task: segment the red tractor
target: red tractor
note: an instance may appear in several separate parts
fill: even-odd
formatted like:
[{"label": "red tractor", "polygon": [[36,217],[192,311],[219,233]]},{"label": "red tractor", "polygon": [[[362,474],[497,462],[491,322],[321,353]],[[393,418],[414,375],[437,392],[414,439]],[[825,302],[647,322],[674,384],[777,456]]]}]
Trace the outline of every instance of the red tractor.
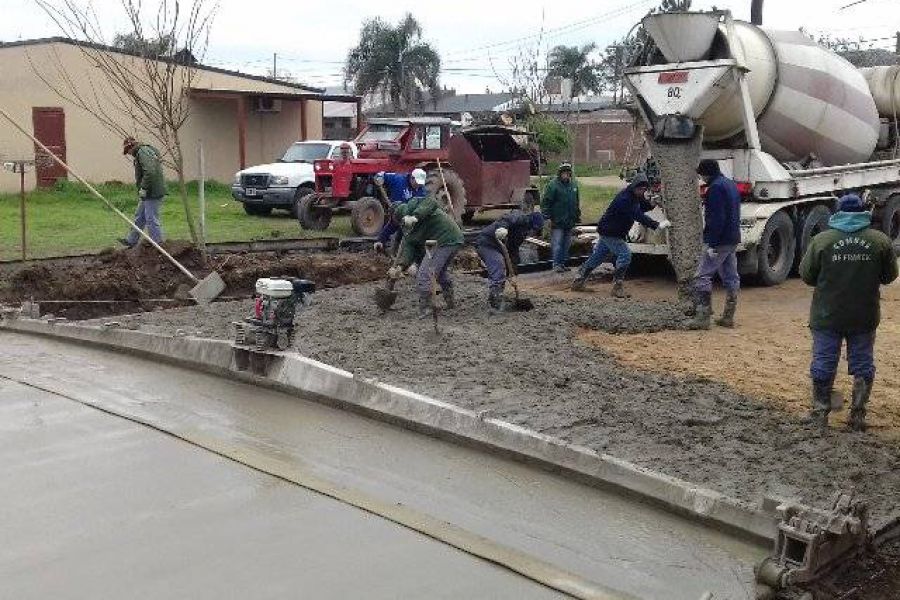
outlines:
[{"label": "red tractor", "polygon": [[318,160],[314,162],[316,190],[302,199],[298,207],[298,218],[303,229],[326,230],[335,211],[350,210],[352,229],[359,236],[375,236],[383,225],[389,202],[373,183],[377,172],[410,172],[415,168],[423,168],[428,174],[426,188],[429,194],[435,194],[448,213],[465,222],[482,210],[509,208],[531,205],[538,200],[538,192],[530,183],[530,153],[520,142],[527,134],[518,130],[496,126],[466,129],[451,135],[449,118],[419,118],[371,119],[355,140],[358,150],[358,159],[347,155],[339,159]]}]

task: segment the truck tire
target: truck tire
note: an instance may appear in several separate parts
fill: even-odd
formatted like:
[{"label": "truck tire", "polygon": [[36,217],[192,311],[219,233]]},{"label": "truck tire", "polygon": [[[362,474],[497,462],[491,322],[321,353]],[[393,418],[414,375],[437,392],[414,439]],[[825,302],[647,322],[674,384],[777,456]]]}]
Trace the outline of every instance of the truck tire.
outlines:
[{"label": "truck tire", "polygon": [[891,238],[891,241],[895,243],[900,239],[900,195],[892,195],[887,201],[883,207],[876,211],[876,215],[873,224],[881,231]]},{"label": "truck tire", "polygon": [[381,230],[385,222],[385,213],[383,205],[376,199],[372,197],[363,197],[354,203],[351,213],[351,226],[356,235],[368,237],[377,235]]},{"label": "truck tire", "polygon": [[297,210],[298,216],[298,220],[302,229],[321,231],[327,229],[330,224],[332,216],[332,212],[330,208],[315,206],[316,195],[312,194],[308,194],[300,199]]},{"label": "truck tire", "polygon": [[783,211],[778,211],[770,217],[765,227],[759,243],[758,252],[758,266],[757,279],[763,286],[775,286],[786,280],[793,266],[796,249],[796,243],[795,228],[793,222],[787,213]]},{"label": "truck tire", "polygon": [[266,216],[270,215],[273,209],[271,206],[259,205],[244,203],[243,206],[244,210],[247,215],[258,216]]},{"label": "truck tire", "polygon": [[828,207],[823,205],[817,205],[810,208],[802,218],[798,233],[797,247],[798,251],[795,254],[793,269],[795,272],[799,267],[800,262],[808,247],[810,242],[814,236],[828,229],[828,223],[832,213]]},{"label": "truck tire", "polygon": [[443,179],[449,192],[449,198],[445,191],[440,171],[435,169],[428,172],[425,187],[428,194],[435,194],[440,206],[459,223],[465,210],[467,201],[464,183],[458,174],[451,169],[443,168]]},{"label": "truck tire", "polygon": [[311,194],[314,191],[312,187],[306,186],[301,186],[297,188],[295,193],[294,200],[291,206],[290,213],[294,218],[299,218],[299,208],[300,202],[304,196]]}]

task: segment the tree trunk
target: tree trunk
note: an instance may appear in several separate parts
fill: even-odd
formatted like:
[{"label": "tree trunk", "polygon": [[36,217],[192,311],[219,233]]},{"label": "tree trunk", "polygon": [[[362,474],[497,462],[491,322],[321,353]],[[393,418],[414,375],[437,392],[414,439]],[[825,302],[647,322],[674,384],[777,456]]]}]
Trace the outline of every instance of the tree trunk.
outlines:
[{"label": "tree trunk", "polygon": [[201,252],[202,258],[205,264],[206,258],[204,253],[204,249],[200,243],[189,200],[184,173],[184,162],[183,155],[177,131],[173,131],[172,135],[175,169],[178,179],[178,183],[179,191],[192,244]]}]

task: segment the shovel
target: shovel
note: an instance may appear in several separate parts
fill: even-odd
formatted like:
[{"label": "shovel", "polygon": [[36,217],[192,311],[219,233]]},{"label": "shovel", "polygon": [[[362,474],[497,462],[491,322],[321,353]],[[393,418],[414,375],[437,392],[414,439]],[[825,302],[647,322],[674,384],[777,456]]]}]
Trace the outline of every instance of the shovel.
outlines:
[{"label": "shovel", "polygon": [[[394,288],[396,284],[396,279],[388,277],[384,288],[377,288],[374,295],[374,300],[382,315],[386,313],[393,305],[398,297],[398,293]],[[401,252],[398,250],[393,259],[391,266],[392,268],[398,265]]]},{"label": "shovel", "polygon": [[500,246],[504,257],[508,275],[508,279],[514,290],[515,300],[514,298],[513,309],[516,311],[531,311],[534,307],[533,301],[527,298],[520,298],[519,289],[517,281],[517,274],[505,243],[498,240]]},{"label": "shovel", "polygon": [[39,147],[53,160],[73,176],[91,192],[102,201],[117,215],[146,240],[195,284],[189,293],[196,302],[204,304],[219,296],[225,288],[225,284],[220,275],[214,271],[202,279],[199,279],[138,227],[124,214],[113,205],[89,183],[80,176],[69,166],[59,158],[35,137],[16,123],[4,109],[0,108],[0,115],[16,129],[31,140]]},{"label": "shovel", "polygon": [[426,240],[426,254],[429,264],[432,291],[431,294],[431,304],[435,333],[439,335],[438,320],[438,314],[439,310],[437,302],[437,293],[438,285],[433,257],[433,251],[437,244],[436,240]]}]

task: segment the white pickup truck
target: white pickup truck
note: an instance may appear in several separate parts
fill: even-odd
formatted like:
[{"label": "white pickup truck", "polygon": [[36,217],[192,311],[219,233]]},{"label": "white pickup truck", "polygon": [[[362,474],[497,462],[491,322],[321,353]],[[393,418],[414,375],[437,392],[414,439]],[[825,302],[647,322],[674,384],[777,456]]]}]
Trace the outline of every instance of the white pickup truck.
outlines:
[{"label": "white pickup truck", "polygon": [[302,197],[314,191],[315,179],[313,168],[313,161],[321,159],[340,159],[341,146],[348,143],[352,157],[357,158],[357,146],[352,142],[329,140],[310,140],[295,142],[287,149],[281,159],[274,163],[255,166],[239,171],[235,174],[232,184],[232,196],[237,201],[243,203],[245,212],[249,215],[269,215],[274,208],[285,209],[296,215],[296,205]]}]

